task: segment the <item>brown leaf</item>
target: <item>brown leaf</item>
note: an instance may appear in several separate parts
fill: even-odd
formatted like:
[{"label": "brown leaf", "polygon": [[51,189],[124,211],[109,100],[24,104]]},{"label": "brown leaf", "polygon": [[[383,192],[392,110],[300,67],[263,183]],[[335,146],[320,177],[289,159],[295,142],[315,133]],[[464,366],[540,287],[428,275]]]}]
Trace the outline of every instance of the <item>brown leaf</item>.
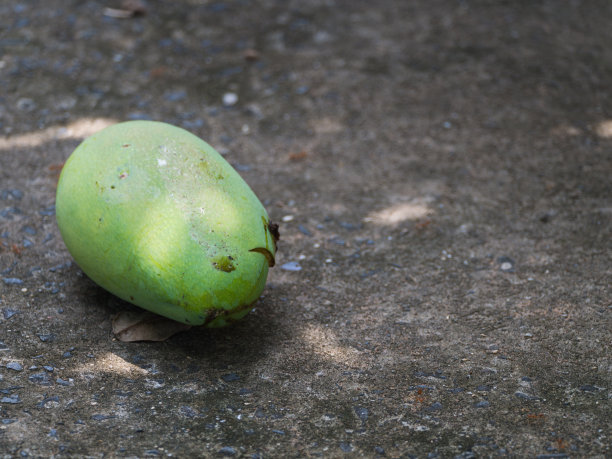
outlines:
[{"label": "brown leaf", "polygon": [[118,340],[123,342],[146,341],[164,341],[179,332],[190,329],[191,325],[184,324],[146,311],[140,312],[124,311],[116,314],[112,321],[112,330]]},{"label": "brown leaf", "polygon": [[49,171],[58,173],[62,170],[64,166],[64,162],[60,163],[49,164],[48,169]]},{"label": "brown leaf", "polygon": [[141,16],[147,14],[147,8],[145,2],[142,0],[123,0],[121,7],[121,9],[131,12],[133,16]]},{"label": "brown leaf", "polygon": [[308,153],[305,151],[301,151],[297,153],[289,153],[288,157],[290,161],[300,161],[304,160],[308,157]]},{"label": "brown leaf", "polygon": [[259,53],[257,50],[253,49],[248,49],[244,51],[243,55],[246,61],[257,61],[259,58]]},{"label": "brown leaf", "polygon": [[145,3],[141,0],[124,0],[121,5],[121,8],[105,8],[103,12],[105,16],[117,19],[126,19],[145,15],[147,11]]}]

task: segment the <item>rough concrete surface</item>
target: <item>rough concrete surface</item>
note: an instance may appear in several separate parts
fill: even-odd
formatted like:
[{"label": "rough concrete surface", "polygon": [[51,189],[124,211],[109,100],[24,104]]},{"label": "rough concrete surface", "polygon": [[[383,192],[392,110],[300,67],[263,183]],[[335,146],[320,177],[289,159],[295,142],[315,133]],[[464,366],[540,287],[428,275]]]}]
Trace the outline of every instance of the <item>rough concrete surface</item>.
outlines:
[{"label": "rough concrete surface", "polygon": [[[612,3],[607,1],[297,0],[150,0],[135,18],[118,0],[2,0],[0,8],[0,453],[6,457],[149,457],[160,456],[307,457],[610,457],[612,265]],[[235,166],[281,226],[280,252],[264,293],[251,314],[231,328],[216,330],[194,328],[160,343],[124,343],[112,338],[111,319],[119,311],[134,309],[93,284],[72,262],[56,226],[53,205],[58,174],[65,159],[84,137],[113,122],[141,118],[165,121],[188,129],[212,144]]]}]

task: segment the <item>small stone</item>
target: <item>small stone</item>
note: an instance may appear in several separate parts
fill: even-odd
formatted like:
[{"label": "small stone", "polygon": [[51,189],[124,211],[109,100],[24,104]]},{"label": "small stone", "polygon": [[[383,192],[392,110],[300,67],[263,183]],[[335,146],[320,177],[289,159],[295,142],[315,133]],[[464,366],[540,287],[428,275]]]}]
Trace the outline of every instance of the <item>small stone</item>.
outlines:
[{"label": "small stone", "polygon": [[237,381],[241,378],[236,374],[234,373],[230,373],[221,376],[221,379],[226,382],[232,382]]},{"label": "small stone", "polygon": [[30,382],[41,385],[46,386],[52,385],[51,384],[51,379],[50,379],[48,374],[46,373],[37,373],[30,375],[28,378]]},{"label": "small stone", "polygon": [[302,225],[298,225],[298,230],[303,234],[307,236],[312,236],[312,234],[306,227]]},{"label": "small stone", "polygon": [[230,92],[224,94],[222,99],[224,107],[225,106],[231,106],[235,105],[238,101],[238,95],[234,93]]},{"label": "small stone", "polygon": [[91,416],[91,419],[97,421],[101,421],[114,418],[116,417],[113,415],[95,414]]},{"label": "small stone", "polygon": [[152,120],[151,116],[149,114],[142,112],[132,112],[127,115],[127,119],[132,120]]},{"label": "small stone", "polygon": [[294,218],[294,216],[292,215],[286,215],[282,217],[282,221],[285,222],[289,222],[293,220]]},{"label": "small stone", "polygon": [[6,364],[6,368],[9,369],[16,371],[21,371],[23,370],[23,366],[20,363],[16,362],[10,362]]},{"label": "small stone", "polygon": [[370,270],[362,273],[358,276],[362,279],[365,279],[369,277],[373,276],[379,272],[381,270],[374,269],[372,270]]},{"label": "small stone", "polygon": [[[599,388],[595,386],[591,385],[583,385],[578,388],[581,390],[587,392],[595,392],[599,391]],[[8,365],[7,366],[8,368]]]},{"label": "small stone", "polygon": [[33,99],[27,98],[21,98],[17,101],[16,105],[18,109],[26,112],[30,112],[36,108],[36,104]]},{"label": "small stone", "polygon": [[535,396],[532,396],[523,392],[519,391],[516,391],[514,395],[519,398],[526,400],[539,400],[539,398]]},{"label": "small stone", "polygon": [[24,195],[22,191],[17,189],[2,189],[4,190],[0,190],[0,199],[3,200],[9,200],[13,199],[18,200],[22,199],[23,195]]},{"label": "small stone", "polygon": [[474,404],[474,407],[479,408],[485,408],[490,406],[490,402],[483,400],[484,401],[480,401]]},{"label": "small stone", "polygon": [[198,414],[196,410],[189,406],[181,406],[179,409],[179,413],[184,416],[189,418],[193,418],[197,416]]},{"label": "small stone", "polygon": [[176,90],[178,91],[173,91],[167,92],[164,94],[164,98],[169,101],[174,102],[176,102],[184,99],[188,96],[185,90]]},{"label": "small stone", "polygon": [[437,411],[442,409],[443,407],[443,405],[439,402],[434,402],[433,404],[426,408],[425,407],[425,411]]},{"label": "small stone", "polygon": [[497,258],[497,262],[498,262],[500,266],[500,270],[506,272],[513,272],[515,265],[515,261],[511,258],[507,256],[502,256]]},{"label": "small stone", "polygon": [[36,235],[37,232],[36,229],[30,226],[27,225],[22,228],[22,231],[30,235]]},{"label": "small stone", "polygon": [[14,394],[7,397],[2,397],[4,398],[0,399],[0,403],[12,404],[16,404],[21,403],[21,401],[18,395]]},{"label": "small stone", "polygon": [[55,339],[55,335],[51,333],[49,334],[38,334],[39,339],[43,342],[53,342]]},{"label": "small stone", "polygon": [[228,446],[222,447],[217,453],[223,456],[233,456],[236,454],[236,450],[233,447]]},{"label": "small stone", "polygon": [[44,408],[48,403],[54,403],[59,404],[59,397],[57,396],[51,396],[53,397],[49,397],[45,398],[40,402],[35,405],[40,408]]},{"label": "small stone", "polygon": [[72,266],[72,262],[70,261],[60,264],[57,265],[50,268],[49,269],[50,272],[54,272],[65,269],[65,268],[69,268]]},{"label": "small stone", "polygon": [[353,231],[361,228],[363,226],[360,224],[356,224],[348,222],[342,221],[338,223],[341,227],[349,231]]},{"label": "small stone", "polygon": [[18,278],[2,278],[3,282],[8,285],[19,285],[23,284],[23,280],[22,280]]},{"label": "small stone", "polygon": [[333,40],[334,39],[333,35],[328,32],[328,31],[323,30],[318,30],[314,35],[313,37],[313,41],[317,44],[321,44],[326,43]]},{"label": "small stone", "polygon": [[39,211],[39,214],[42,216],[54,216],[55,214],[55,204],[52,204]]},{"label": "small stone", "polygon": [[189,130],[196,130],[201,127],[204,126],[204,120],[200,118],[196,118],[198,119],[190,120],[186,120],[182,122],[182,127]]},{"label": "small stone", "polygon": [[344,442],[340,442],[339,446],[342,451],[346,453],[348,453],[353,451],[353,447],[350,443]]},{"label": "small stone", "polygon": [[367,408],[363,407],[357,407],[359,406],[353,408],[356,414],[360,419],[362,422],[366,422],[368,418],[369,414],[369,412]]},{"label": "small stone", "polygon": [[237,171],[242,172],[247,172],[252,170],[252,166],[251,166],[247,164],[233,163],[232,165]]},{"label": "small stone", "polygon": [[464,451],[464,452],[455,456],[454,455],[454,459],[471,459],[476,458],[476,456],[474,452],[470,451]]},{"label": "small stone", "polygon": [[5,320],[7,320],[14,316],[14,315],[19,313],[20,312],[11,308],[3,308],[3,316]]},{"label": "small stone", "polygon": [[293,262],[287,262],[279,267],[283,270],[295,272],[297,271],[301,271],[302,268],[299,263],[295,262],[291,261]]}]

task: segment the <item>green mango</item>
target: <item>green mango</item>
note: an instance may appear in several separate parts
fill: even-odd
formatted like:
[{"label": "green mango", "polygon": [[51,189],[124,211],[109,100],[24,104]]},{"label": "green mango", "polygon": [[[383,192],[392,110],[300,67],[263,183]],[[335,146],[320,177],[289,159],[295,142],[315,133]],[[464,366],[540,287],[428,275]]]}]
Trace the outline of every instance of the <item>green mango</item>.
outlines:
[{"label": "green mango", "polygon": [[186,324],[220,327],[239,319],[248,313],[264,288],[269,267],[273,266],[278,236],[277,226],[271,223],[265,209],[253,192],[231,165],[207,143],[183,129],[164,123],[148,121],[130,121],[107,127],[83,141],[65,163],[57,185],[56,212],[58,225],[65,244],[78,265],[93,281],[120,298],[150,311]]}]

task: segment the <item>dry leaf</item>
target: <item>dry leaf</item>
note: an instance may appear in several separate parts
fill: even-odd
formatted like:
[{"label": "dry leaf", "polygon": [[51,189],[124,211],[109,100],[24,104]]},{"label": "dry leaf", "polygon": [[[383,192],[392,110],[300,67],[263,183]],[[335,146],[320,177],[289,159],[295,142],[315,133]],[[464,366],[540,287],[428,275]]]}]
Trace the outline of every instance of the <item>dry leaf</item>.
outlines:
[{"label": "dry leaf", "polygon": [[141,0],[124,0],[122,3],[121,8],[105,8],[103,12],[105,16],[117,19],[126,19],[145,15],[147,11],[145,3]]},{"label": "dry leaf", "polygon": [[244,51],[243,55],[246,61],[257,61],[259,58],[259,53],[257,50],[253,49],[248,49]]},{"label": "dry leaf", "polygon": [[112,325],[113,332],[118,340],[123,342],[146,341],[164,341],[179,332],[190,329],[191,325],[184,324],[146,311],[140,312],[124,311],[119,313],[113,318]]},{"label": "dry leaf", "polygon": [[289,153],[288,158],[292,161],[300,161],[305,159],[308,157],[308,153],[305,151],[301,151],[297,153]]}]

